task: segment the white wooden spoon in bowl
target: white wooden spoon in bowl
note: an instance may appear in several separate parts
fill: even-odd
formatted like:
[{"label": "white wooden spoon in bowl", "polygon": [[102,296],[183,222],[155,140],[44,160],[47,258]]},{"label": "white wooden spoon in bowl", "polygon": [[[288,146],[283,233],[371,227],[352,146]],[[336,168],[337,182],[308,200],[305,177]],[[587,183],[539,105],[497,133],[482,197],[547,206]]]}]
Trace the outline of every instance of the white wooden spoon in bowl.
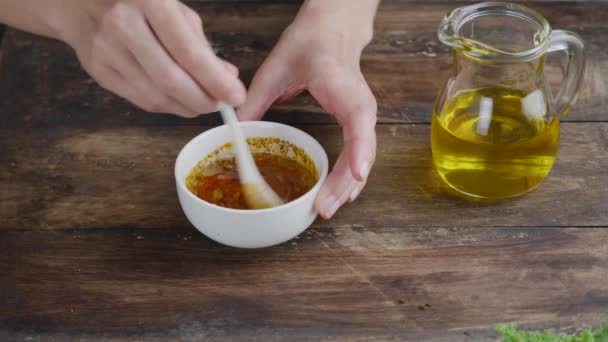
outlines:
[{"label": "white wooden spoon in bowl", "polygon": [[236,163],[244,197],[248,205],[253,209],[262,209],[275,207],[285,203],[267,183],[258,170],[248,145],[241,129],[235,112],[233,107],[223,102],[219,102],[218,107],[225,124],[228,125],[232,133],[233,143],[233,150],[235,154]]}]

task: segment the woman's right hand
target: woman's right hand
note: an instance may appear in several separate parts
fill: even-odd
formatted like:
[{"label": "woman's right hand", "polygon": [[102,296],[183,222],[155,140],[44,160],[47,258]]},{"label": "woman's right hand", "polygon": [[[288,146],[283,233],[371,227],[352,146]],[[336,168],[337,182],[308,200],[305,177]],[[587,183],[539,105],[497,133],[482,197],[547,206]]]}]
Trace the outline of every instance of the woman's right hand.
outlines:
[{"label": "woman's right hand", "polygon": [[238,77],[238,68],[215,55],[203,32],[202,22],[198,14],[177,0],[79,0],[71,3],[82,8],[81,15],[77,15],[71,30],[64,31],[64,40],[74,48],[83,67],[102,86],[149,112],[174,113],[187,118],[215,111],[219,99],[238,107],[246,99],[246,89]]}]

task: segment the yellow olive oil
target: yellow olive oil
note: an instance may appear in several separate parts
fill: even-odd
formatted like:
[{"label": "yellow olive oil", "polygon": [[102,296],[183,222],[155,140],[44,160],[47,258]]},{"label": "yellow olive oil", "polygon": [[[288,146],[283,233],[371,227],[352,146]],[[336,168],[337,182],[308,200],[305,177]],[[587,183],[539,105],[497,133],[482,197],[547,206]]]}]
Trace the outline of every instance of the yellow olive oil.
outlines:
[{"label": "yellow olive oil", "polygon": [[466,195],[486,199],[501,199],[520,195],[536,187],[549,173],[555,161],[559,142],[559,119],[548,116],[546,102],[540,90],[529,93],[502,87],[488,87],[457,93],[447,100],[440,113],[435,112],[432,119],[431,135],[433,158],[439,175],[449,186]]}]

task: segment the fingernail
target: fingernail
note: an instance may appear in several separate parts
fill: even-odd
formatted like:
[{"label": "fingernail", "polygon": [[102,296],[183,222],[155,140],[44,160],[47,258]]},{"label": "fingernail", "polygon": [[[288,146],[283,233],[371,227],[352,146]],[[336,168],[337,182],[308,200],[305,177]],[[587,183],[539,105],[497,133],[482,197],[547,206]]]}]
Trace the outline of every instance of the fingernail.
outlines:
[{"label": "fingernail", "polygon": [[363,179],[366,179],[368,176],[370,172],[371,167],[369,162],[367,161],[363,161],[361,164],[360,169],[360,173]]},{"label": "fingernail", "polygon": [[238,106],[242,104],[245,101],[246,95],[242,93],[236,93],[231,96],[229,100],[232,105],[234,106]]},{"label": "fingernail", "polygon": [[323,201],[323,207],[324,215],[326,218],[330,218],[334,215],[337,210],[339,206],[339,202],[338,201],[333,195],[328,195]]}]

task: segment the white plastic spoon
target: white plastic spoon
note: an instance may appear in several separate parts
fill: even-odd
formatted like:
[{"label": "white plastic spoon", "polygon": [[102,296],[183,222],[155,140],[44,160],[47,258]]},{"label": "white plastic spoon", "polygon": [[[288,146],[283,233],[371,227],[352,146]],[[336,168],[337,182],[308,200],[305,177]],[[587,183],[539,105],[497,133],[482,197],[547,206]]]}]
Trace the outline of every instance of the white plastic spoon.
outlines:
[{"label": "white plastic spoon", "polygon": [[283,201],[266,182],[258,170],[248,145],[241,129],[234,109],[229,105],[221,101],[218,106],[225,124],[229,126],[233,137],[233,150],[235,154],[238,171],[244,197],[248,205],[253,209],[262,209],[274,207],[283,204]]}]

